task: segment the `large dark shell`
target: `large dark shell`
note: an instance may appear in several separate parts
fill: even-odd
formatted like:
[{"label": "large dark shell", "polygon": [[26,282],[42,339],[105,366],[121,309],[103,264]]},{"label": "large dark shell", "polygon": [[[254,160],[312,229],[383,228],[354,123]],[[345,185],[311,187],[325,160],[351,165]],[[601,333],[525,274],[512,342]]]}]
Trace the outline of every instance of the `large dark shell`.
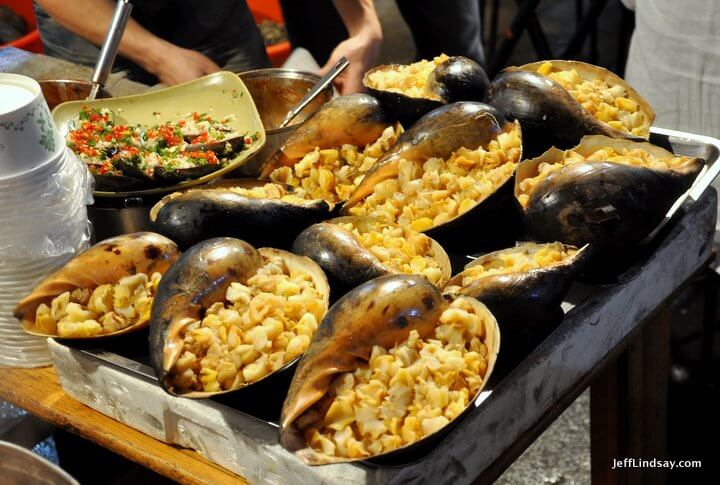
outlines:
[{"label": "large dark shell", "polygon": [[[587,246],[581,248],[571,257],[558,265],[522,272],[518,271],[491,275],[479,278],[468,285],[462,286],[466,271],[457,274],[447,284],[444,291],[473,297],[484,303],[497,319],[503,335],[504,351],[501,359],[506,359],[505,355],[524,353],[535,345],[548,331],[560,323],[561,319],[553,319],[574,278],[583,267],[587,260]],[[534,252],[542,248],[542,244],[526,242],[515,247],[492,252],[482,256],[465,266],[466,270],[495,258],[500,254],[517,252],[523,250]],[[565,246],[566,250],[575,248]]]},{"label": "large dark shell", "polygon": [[[293,252],[308,257],[316,262],[324,271],[329,279],[334,299],[344,294],[358,285],[377,277],[392,273],[391,269],[382,264],[370,251],[360,244],[359,240],[349,231],[337,224],[345,222],[351,222],[357,226],[362,225],[368,226],[377,222],[368,217],[357,217],[350,216],[333,219],[313,225],[304,230],[296,239],[292,248]],[[444,249],[436,241],[429,239],[435,254],[435,258],[439,263],[445,277],[440,283],[441,287],[450,278],[451,270],[449,258]]]},{"label": "large dark shell", "polygon": [[[328,306],[329,288],[323,272],[310,260],[287,252],[269,248],[256,249],[244,241],[231,238],[216,238],[207,240],[192,247],[169,269],[161,281],[153,303],[150,325],[149,341],[151,362],[162,387],[171,394],[176,394],[167,378],[182,349],[181,333],[185,326],[203,317],[204,310],[216,302],[225,300],[226,291],[232,282],[245,283],[264,264],[261,254],[265,251],[280,254],[287,263],[303,268],[311,274],[319,289],[325,295],[324,302]],[[215,393],[203,392],[191,392],[180,395],[191,398],[201,398],[232,392],[240,389],[232,389]],[[293,365],[293,360],[277,371],[250,385],[256,384]]]},{"label": "large dark shell", "polygon": [[167,271],[158,288],[153,304],[151,317],[149,341],[151,362],[162,386],[171,393],[166,377],[177,359],[182,348],[182,338],[180,334],[185,325],[202,318],[202,311],[216,301],[222,301],[228,288],[233,281],[246,282],[262,265],[262,258],[255,248],[243,241],[229,238],[218,238],[208,240],[192,247]]},{"label": "large dark shell", "polygon": [[[412,330],[416,330],[422,339],[434,331],[446,303],[438,290],[426,278],[415,275],[387,275],[364,283],[348,293],[332,306],[317,331],[309,347],[299,362],[282,410],[279,434],[282,446],[297,453],[308,465],[352,460],[319,455],[306,448],[302,431],[298,425],[299,418],[316,419],[315,415],[303,415],[325,396],[334,378],[339,374],[352,371],[368,360],[375,345],[388,348],[406,339]],[[490,376],[499,348],[499,330],[493,317],[492,324],[486,326],[489,357],[485,383]],[[426,442],[451,427],[447,426],[441,430],[413,444],[381,456],[396,455]]]},{"label": "large dark shell", "polygon": [[[611,256],[615,253],[627,252],[646,238],[661,221],[678,197],[689,188],[704,165],[702,160],[693,158],[678,168],[663,170],[605,162],[585,162],[569,164],[551,173],[535,186],[525,212],[526,225],[530,236],[539,241],[559,241],[579,247],[589,243],[592,255]],[[639,143],[600,136],[587,136],[573,150],[583,155],[607,146],[617,150],[639,148],[658,156],[673,157],[672,153],[648,143]],[[524,178],[536,176],[539,163],[561,160],[564,152],[552,149],[539,157],[521,162],[517,170],[516,188]]]},{"label": "large dark shell", "polygon": [[379,100],[390,114],[406,126],[410,125],[429,112],[445,104],[458,101],[482,101],[488,88],[489,80],[486,73],[479,64],[469,58],[458,56],[450,58],[435,68],[430,76],[427,95],[423,97],[413,97],[397,92],[378,89],[373,86],[369,77],[372,73],[397,68],[394,64],[377,66],[366,73],[363,79],[363,84],[373,96]]},{"label": "large dark shell", "polygon": [[[583,108],[566,90],[553,80],[535,71],[544,61],[506,69],[491,82],[487,92],[486,102],[494,106],[511,120],[519,120],[522,126],[525,157],[535,157],[551,147],[568,148],[578,143],[585,134],[602,134],[616,138],[624,138],[640,141],[644,139],[615,129],[591,116]],[[654,112],[647,102],[624,81],[613,73],[597,66],[575,61],[550,61],[555,65],[564,69],[574,69],[584,76],[592,79],[599,78],[605,80],[611,85],[621,84],[648,115],[648,127],[654,117]]]},{"label": "large dark shell", "polygon": [[152,208],[150,215],[151,223],[154,230],[171,238],[183,249],[208,238],[224,236],[241,238],[256,246],[289,247],[298,233],[308,226],[329,217],[330,209],[326,201],[318,200],[294,203],[280,200],[249,198],[228,189],[232,187],[250,188],[264,185],[268,182],[254,179],[241,179],[237,180],[224,180],[205,186],[191,189],[166,196]]},{"label": "large dark shell", "polygon": [[[398,175],[400,159],[423,162],[432,157],[446,158],[459,148],[484,146],[503,132],[520,129],[519,123],[506,122],[504,116],[495,108],[486,104],[474,102],[459,102],[446,105],[427,114],[399,137],[397,142],[371,169],[343,207],[341,214],[349,214],[349,209],[358,204],[371,193],[378,183]],[[436,240],[446,249],[461,250],[475,249],[482,243],[508,242],[517,234],[521,220],[512,200],[512,175],[507,180],[499,185],[493,194],[477,204],[473,209],[441,225],[428,230],[426,234]],[[461,233],[470,227],[477,238],[467,238]]]},{"label": "large dark shell", "polygon": [[[38,332],[34,325],[37,307],[41,304],[49,305],[52,300],[63,293],[80,288],[94,289],[103,284],[113,284],[124,277],[142,273],[150,275],[155,272],[164,274],[173,263],[181,256],[176,244],[162,235],[149,232],[139,232],[115,237],[100,242],[72,259],[62,268],[39,283],[32,293],[19,302],[14,311],[14,316],[21,321],[25,331],[34,335],[51,336]],[[93,336],[88,338],[101,338],[133,332],[147,326],[148,321],[139,321],[133,325],[112,333]]]},{"label": "large dark shell", "polygon": [[273,170],[284,165],[291,166],[317,147],[321,149],[339,148],[344,144],[363,146],[374,141],[382,135],[383,131],[394,123],[388,117],[379,101],[370,95],[357,93],[336,98],[327,103],[301,124],[286,140],[275,155],[267,160],[261,168],[260,178],[267,178]]},{"label": "large dark shell", "polygon": [[591,244],[594,252],[600,248],[604,251],[616,250],[637,244],[660,223],[676,198],[684,192],[686,186],[672,176],[645,169],[606,162],[587,162],[571,164],[548,175],[533,191],[526,213],[527,227],[530,234],[539,240],[547,241],[556,240],[575,245]]}]

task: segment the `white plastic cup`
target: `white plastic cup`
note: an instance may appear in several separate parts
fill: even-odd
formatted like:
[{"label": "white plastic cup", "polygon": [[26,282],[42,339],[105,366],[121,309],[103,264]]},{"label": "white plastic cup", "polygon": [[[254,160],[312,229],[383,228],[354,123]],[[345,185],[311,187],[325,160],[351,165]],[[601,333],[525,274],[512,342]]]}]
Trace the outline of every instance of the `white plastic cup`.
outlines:
[{"label": "white plastic cup", "polygon": [[30,77],[15,74],[0,73],[0,179],[16,176],[32,169],[60,155],[64,147],[64,140],[53,120],[39,84]]}]

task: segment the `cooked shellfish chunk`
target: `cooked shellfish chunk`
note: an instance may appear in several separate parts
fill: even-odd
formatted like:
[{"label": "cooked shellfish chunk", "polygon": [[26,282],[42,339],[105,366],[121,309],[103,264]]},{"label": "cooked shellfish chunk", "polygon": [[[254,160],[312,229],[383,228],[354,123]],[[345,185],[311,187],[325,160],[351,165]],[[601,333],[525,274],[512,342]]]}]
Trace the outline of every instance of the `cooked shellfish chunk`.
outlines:
[{"label": "cooked shellfish chunk", "polygon": [[156,272],[149,277],[144,273],[123,277],[114,284],[100,285],[92,290],[65,292],[52,299],[50,306],[42,304],[37,307],[35,316],[36,326],[40,332],[66,338],[82,338],[113,333],[135,324],[139,321],[148,321],[151,304],[162,274]]},{"label": "cooked shellfish chunk", "polygon": [[269,178],[273,181],[287,184],[298,189],[298,195],[303,194],[309,199],[323,199],[330,203],[335,204],[346,200],[362,180],[363,176],[373,165],[395,142],[401,130],[398,126],[388,126],[378,139],[364,147],[359,147],[349,144],[344,144],[340,147],[329,149],[321,149],[317,147],[306,154],[292,166],[282,166],[277,168],[270,173]]},{"label": "cooked shellfish chunk", "polygon": [[304,430],[306,440],[312,449],[327,456],[355,459],[368,457],[388,452],[415,442],[443,428],[465,410],[482,386],[488,367],[488,350],[483,322],[492,316],[484,306],[475,304],[467,297],[458,297],[443,311],[433,334],[427,338],[421,338],[416,330],[412,330],[407,338],[389,349],[374,345],[369,361],[353,371],[339,374],[334,380],[325,399],[316,405],[316,409],[325,409],[322,419]]},{"label": "cooked shellfish chunk", "polygon": [[263,266],[244,283],[232,282],[225,293],[225,301],[216,302],[207,309],[203,318],[186,326],[182,340],[183,350],[168,375],[168,380],[177,394],[195,391],[218,392],[237,388],[261,379],[282,367],[306,350],[325,312],[322,293],[308,273],[289,268],[280,255],[264,253]]},{"label": "cooked shellfish chunk", "polygon": [[521,154],[521,140],[519,128],[515,127],[500,134],[485,146],[471,148],[463,147],[456,150],[446,160],[436,157],[430,158],[422,163],[400,159],[398,177],[389,178],[375,185],[373,192],[362,201],[348,210],[349,215],[368,216],[410,227],[416,231],[423,232],[452,220],[473,208],[492,194],[513,175]]}]

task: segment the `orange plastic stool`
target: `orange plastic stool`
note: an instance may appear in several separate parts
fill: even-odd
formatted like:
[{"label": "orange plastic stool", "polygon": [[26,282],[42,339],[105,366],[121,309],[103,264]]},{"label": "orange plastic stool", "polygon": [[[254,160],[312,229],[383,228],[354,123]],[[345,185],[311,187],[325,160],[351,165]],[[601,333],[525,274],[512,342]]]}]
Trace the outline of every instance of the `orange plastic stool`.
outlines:
[{"label": "orange plastic stool", "polygon": [[[266,20],[270,20],[284,25],[284,20],[279,2],[276,0],[248,0],[248,5],[256,23]],[[289,56],[291,52],[291,46],[288,40],[274,45],[266,46],[267,54],[273,66],[278,67],[282,65]]]},{"label": "orange plastic stool", "polygon": [[15,47],[37,53],[44,52],[39,32],[36,27],[36,20],[32,0],[0,0],[0,5],[5,5],[25,19],[28,25],[32,30],[25,35],[8,43],[0,44],[0,48],[5,47]]}]

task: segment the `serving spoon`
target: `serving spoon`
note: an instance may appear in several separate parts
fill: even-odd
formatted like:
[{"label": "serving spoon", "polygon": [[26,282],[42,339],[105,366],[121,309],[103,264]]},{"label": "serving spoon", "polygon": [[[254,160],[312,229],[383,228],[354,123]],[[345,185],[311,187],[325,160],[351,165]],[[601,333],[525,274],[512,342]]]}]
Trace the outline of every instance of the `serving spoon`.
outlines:
[{"label": "serving spoon", "polygon": [[289,111],[283,121],[279,124],[278,128],[284,128],[293,119],[329,85],[349,64],[349,62],[343,55],[330,69],[306,94],[293,109]]},{"label": "serving spoon", "polygon": [[[349,61],[344,57],[337,61],[323,77],[318,80],[314,86],[310,88],[297,105],[288,112],[284,119],[277,128],[283,128],[291,121],[310,103],[349,65]],[[190,145],[185,148],[185,151],[199,151],[210,150],[215,152],[219,155],[225,152],[229,143],[233,152],[242,149],[245,136],[240,134],[240,136],[226,139],[221,141]]]},{"label": "serving spoon", "polygon": [[118,0],[116,7],[99,55],[92,77],[92,87],[87,99],[91,101],[95,99],[100,89],[104,87],[110,73],[116,57],[121,39],[123,35],[133,7],[129,0]]}]

